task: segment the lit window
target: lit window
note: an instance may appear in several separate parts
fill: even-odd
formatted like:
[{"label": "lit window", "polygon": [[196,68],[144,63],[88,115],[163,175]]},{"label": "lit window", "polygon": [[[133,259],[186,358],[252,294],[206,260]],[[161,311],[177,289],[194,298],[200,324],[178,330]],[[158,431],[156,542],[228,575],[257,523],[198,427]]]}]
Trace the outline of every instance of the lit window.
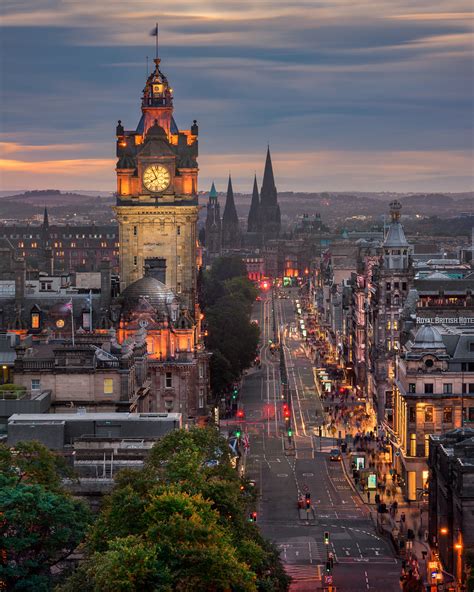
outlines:
[{"label": "lit window", "polygon": [[429,406],[425,407],[425,417],[424,421],[429,423],[433,422],[433,408],[432,406]]},{"label": "lit window", "polygon": [[165,379],[165,388],[172,388],[172,373],[170,372],[166,372]]},{"label": "lit window", "polygon": [[35,312],[31,314],[31,325],[32,329],[38,329],[40,326],[40,314],[36,312]]},{"label": "lit window", "polygon": [[416,443],[417,445],[416,438],[416,434],[414,433],[413,432],[410,436],[410,456],[416,456]]},{"label": "lit window", "polygon": [[428,457],[429,455],[429,442],[430,434],[425,434],[424,439],[425,437],[425,456]]},{"label": "lit window", "polygon": [[113,379],[111,378],[104,378],[104,382],[103,389],[104,394],[113,394]]}]

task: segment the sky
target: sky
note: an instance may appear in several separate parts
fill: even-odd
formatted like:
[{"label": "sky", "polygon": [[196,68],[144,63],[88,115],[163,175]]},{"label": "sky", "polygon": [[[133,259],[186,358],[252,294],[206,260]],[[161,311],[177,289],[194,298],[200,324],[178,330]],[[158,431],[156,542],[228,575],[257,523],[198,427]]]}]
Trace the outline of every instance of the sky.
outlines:
[{"label": "sky", "polygon": [[0,36],[0,190],[46,189],[115,191],[115,125],[120,118],[127,129],[134,129],[140,116],[140,99],[146,76],[146,56],[154,58],[154,39],[148,34],[158,20],[161,67],[174,89],[175,118],[180,128],[188,129],[195,118],[200,125],[199,190],[207,190],[213,180],[222,192],[231,171],[235,191],[251,192],[254,172],[261,183],[267,143],[271,148],[277,187],[281,191],[470,191],[474,190],[473,146],[474,98],[474,60],[472,0],[200,0],[4,0]]}]

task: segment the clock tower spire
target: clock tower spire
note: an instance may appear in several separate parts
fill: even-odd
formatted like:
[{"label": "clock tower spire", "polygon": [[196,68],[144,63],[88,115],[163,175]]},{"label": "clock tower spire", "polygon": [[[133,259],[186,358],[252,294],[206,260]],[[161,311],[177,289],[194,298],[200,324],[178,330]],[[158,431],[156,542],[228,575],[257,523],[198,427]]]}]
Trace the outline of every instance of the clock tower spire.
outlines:
[{"label": "clock tower spire", "polygon": [[114,209],[119,225],[120,248],[119,253],[121,290],[142,277],[149,261],[157,258],[165,260],[166,275],[165,282],[177,295],[187,310],[195,312],[196,292],[197,239],[196,226],[198,214],[197,184],[198,174],[198,126],[195,120],[189,130],[179,130],[173,118],[173,92],[166,77],[160,70],[160,58],[156,57],[154,70],[147,78],[141,102],[141,118],[135,130],[126,130],[119,120],[116,130],[117,145],[117,200]]}]

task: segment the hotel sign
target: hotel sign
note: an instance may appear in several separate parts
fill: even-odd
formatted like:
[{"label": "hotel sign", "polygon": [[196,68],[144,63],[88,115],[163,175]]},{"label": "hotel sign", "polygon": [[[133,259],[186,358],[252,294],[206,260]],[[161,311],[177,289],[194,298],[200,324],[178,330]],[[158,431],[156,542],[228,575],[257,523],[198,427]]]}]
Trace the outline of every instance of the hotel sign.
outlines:
[{"label": "hotel sign", "polygon": [[474,317],[467,317],[463,316],[453,317],[441,317],[437,316],[433,317],[420,317],[416,316],[416,324],[457,324],[461,325],[474,324]]}]

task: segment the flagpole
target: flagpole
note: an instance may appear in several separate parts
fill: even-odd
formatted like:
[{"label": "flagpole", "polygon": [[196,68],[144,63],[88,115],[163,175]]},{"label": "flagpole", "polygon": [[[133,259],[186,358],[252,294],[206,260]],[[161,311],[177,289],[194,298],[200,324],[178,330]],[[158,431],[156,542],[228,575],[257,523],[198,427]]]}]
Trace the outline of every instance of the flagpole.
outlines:
[{"label": "flagpole", "polygon": [[71,297],[71,322],[72,340],[72,346],[75,347],[74,327],[73,306],[73,302]]},{"label": "flagpole", "polygon": [[89,326],[89,330],[92,334],[93,330],[92,313],[93,312],[92,305],[92,291],[90,288],[89,297]]},{"label": "flagpole", "polygon": [[156,22],[156,58],[158,58],[158,22]]}]

